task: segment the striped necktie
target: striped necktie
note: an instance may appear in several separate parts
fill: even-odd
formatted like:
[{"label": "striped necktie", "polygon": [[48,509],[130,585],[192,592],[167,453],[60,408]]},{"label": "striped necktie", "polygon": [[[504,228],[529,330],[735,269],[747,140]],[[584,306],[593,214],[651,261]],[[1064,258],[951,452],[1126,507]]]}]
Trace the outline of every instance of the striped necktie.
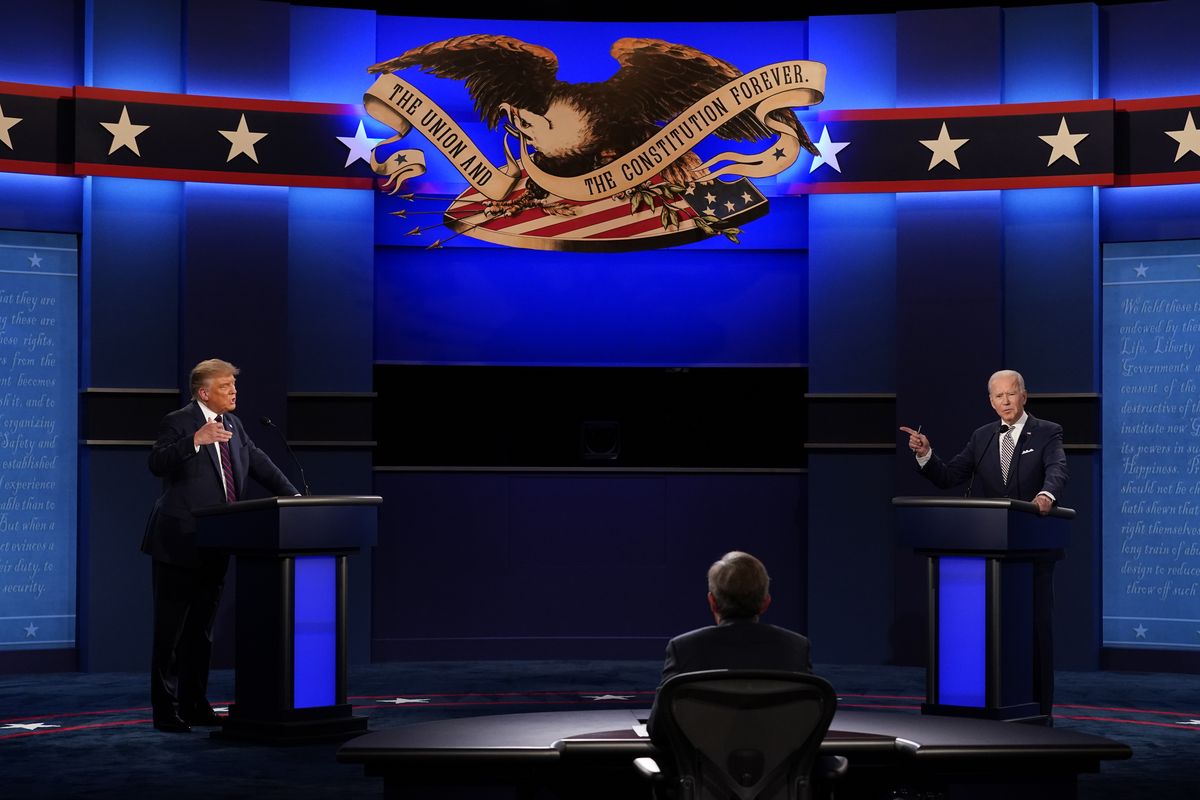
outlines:
[{"label": "striped necktie", "polygon": [[[224,476],[225,493],[228,502],[232,503],[237,501],[237,496],[232,468],[230,450],[229,446],[227,441],[221,440],[218,444],[221,466]],[[223,415],[216,415],[215,420],[223,424]]]},{"label": "striped necktie", "polygon": [[1014,443],[1012,437],[1012,430],[1010,427],[1005,433],[1001,440],[1001,453],[1000,451],[1002,475],[1004,484],[1007,485],[1008,481],[1010,465],[1014,450]]}]

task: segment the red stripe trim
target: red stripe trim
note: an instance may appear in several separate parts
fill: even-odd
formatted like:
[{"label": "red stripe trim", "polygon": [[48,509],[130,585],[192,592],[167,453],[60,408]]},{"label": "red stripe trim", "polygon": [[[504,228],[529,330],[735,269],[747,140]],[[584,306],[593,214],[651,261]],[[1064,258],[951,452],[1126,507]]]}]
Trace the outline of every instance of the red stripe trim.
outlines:
[{"label": "red stripe trim", "polygon": [[248,173],[93,164],[77,162],[74,166],[77,174],[113,177],[127,177],[183,181],[209,182],[254,185],[288,186],[328,188],[374,189],[376,179],[368,178],[294,175],[267,173]]},{"label": "red stripe trim", "polygon": [[955,179],[891,181],[872,181],[806,184],[801,183],[786,185],[786,194],[820,194],[890,192],[953,191],[1031,188],[1045,188],[1100,185],[1104,186],[1113,185],[1116,181],[1112,172],[1086,175],[976,179],[965,178]]},{"label": "red stripe trim", "polygon": [[76,176],[75,172],[71,163],[41,162],[18,160],[0,159],[0,172],[6,172],[63,176]]},{"label": "red stripe trim", "polygon": [[47,86],[0,81],[0,94],[5,94],[36,97],[42,97],[58,99],[68,98],[72,97],[72,89],[68,87]]},{"label": "red stripe trim", "polygon": [[1124,707],[1111,707],[1087,705],[1069,704],[1055,704],[1055,708],[1082,709],[1101,711],[1123,712],[1145,714],[1153,714],[1194,718],[1200,718],[1200,713],[1191,713],[1149,709],[1144,709]]},{"label": "red stripe trim", "polygon": [[296,101],[222,97],[212,96],[163,93],[75,86],[75,96],[81,98],[134,103],[247,110],[330,115],[348,115],[361,116],[364,112],[363,107],[355,105]]},{"label": "red stripe trim", "polygon": [[1200,731],[1200,727],[1172,723],[1104,717],[1076,715],[1058,715],[1068,719],[1087,721],[1099,721],[1123,724],[1129,724],[1158,727],[1162,727],[1195,731]]},{"label": "red stripe trim", "polygon": [[144,724],[152,721],[152,719],[136,719],[130,720],[92,724],[41,729],[30,731],[25,731],[9,734],[0,734],[0,740],[11,739],[83,730]]},{"label": "red stripe trim", "polygon": [[1116,101],[1116,111],[1134,111],[1168,109],[1192,107],[1200,107],[1200,95],[1191,95],[1162,98],[1153,98],[1130,100]]},{"label": "red stripe trim", "polygon": [[1113,110],[1115,101],[1110,98],[1096,100],[947,107],[833,110],[817,112],[817,119],[821,121],[835,121],[962,118],[1095,112]]},{"label": "red stripe trim", "polygon": [[1118,175],[1113,185],[1122,186],[1173,185],[1178,184],[1200,183],[1200,170],[1193,170],[1189,171],[1169,172]]}]

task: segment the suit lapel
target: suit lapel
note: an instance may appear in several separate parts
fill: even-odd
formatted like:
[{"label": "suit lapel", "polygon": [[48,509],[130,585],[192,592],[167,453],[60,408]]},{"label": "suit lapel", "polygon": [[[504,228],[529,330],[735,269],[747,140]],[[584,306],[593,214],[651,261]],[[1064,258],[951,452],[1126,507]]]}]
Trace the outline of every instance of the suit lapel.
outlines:
[{"label": "suit lapel", "polygon": [[[234,477],[236,496],[240,499],[242,496],[242,490],[245,482],[244,477],[246,473],[245,465],[241,457],[243,454],[243,448],[237,445],[234,438],[229,441],[229,448],[231,456],[231,467]],[[232,433],[236,430],[232,422],[230,417],[227,413],[224,418],[226,429]],[[235,433],[235,438],[239,435]]]},{"label": "suit lapel", "polygon": [[[206,453],[218,480],[220,480],[220,469],[216,446],[215,444],[203,445],[201,450]],[[197,429],[206,424],[204,413],[202,409],[197,401],[193,401],[193,418],[196,424]]]}]

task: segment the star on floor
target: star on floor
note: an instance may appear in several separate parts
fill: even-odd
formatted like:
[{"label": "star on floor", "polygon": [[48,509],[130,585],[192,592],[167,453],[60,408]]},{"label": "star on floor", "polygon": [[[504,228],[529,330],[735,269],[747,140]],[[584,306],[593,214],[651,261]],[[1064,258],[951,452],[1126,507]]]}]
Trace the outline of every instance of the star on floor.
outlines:
[{"label": "star on floor", "polygon": [[824,126],[819,139],[814,143],[821,154],[814,157],[810,167],[810,174],[823,165],[828,165],[836,171],[841,174],[840,165],[838,161],[837,154],[852,142],[834,142],[830,139],[828,127]]},{"label": "star on floor", "polygon": [[345,166],[348,167],[358,159],[370,164],[372,151],[382,139],[367,137],[366,135],[363,121],[359,120],[357,131],[353,137],[335,137],[349,149]]},{"label": "star on floor", "polygon": [[1136,635],[1136,638],[1146,638],[1146,634],[1149,629],[1145,627],[1139,622],[1139,625],[1133,629]]},{"label": "star on floor", "polygon": [[249,130],[245,116],[243,112],[236,130],[230,131],[219,130],[218,132],[231,143],[229,154],[227,158],[227,163],[239,155],[245,155],[255,162],[259,164],[254,145],[269,134],[262,132],[253,132]]},{"label": "star on floor", "polygon": [[430,702],[429,698],[405,698],[398,697],[391,699],[381,699],[376,702],[400,705],[405,704],[428,703]]},{"label": "star on floor", "polygon": [[956,152],[960,147],[970,141],[969,139],[953,139],[949,137],[947,124],[943,121],[938,138],[934,140],[919,140],[920,143],[932,151],[930,163],[927,171],[931,171],[936,165],[944,161],[950,164],[956,169],[961,169],[958,162]]},{"label": "star on floor", "polygon": [[1090,135],[1086,133],[1080,134],[1070,132],[1064,115],[1060,121],[1058,132],[1053,135],[1039,135],[1039,139],[1050,145],[1052,149],[1047,166],[1051,165],[1060,158],[1064,157],[1079,165],[1080,161],[1076,152],[1076,146]]},{"label": "star on floor", "polygon": [[585,699],[589,699],[594,701],[627,700],[631,700],[634,696],[630,695],[630,696],[607,694],[602,695],[580,695]]},{"label": "star on floor", "polygon": [[1166,135],[1178,142],[1178,148],[1174,161],[1178,162],[1184,155],[1191,153],[1200,156],[1200,129],[1197,129],[1191,111],[1189,111],[1183,129],[1176,131],[1163,131]]},{"label": "star on floor", "polygon": [[26,634],[26,638],[36,638],[39,627],[30,622],[23,630],[24,630]]},{"label": "star on floor", "polygon": [[3,142],[10,150],[14,149],[11,138],[10,131],[14,126],[23,121],[23,118],[9,117],[5,116],[2,107],[0,107],[0,142]]},{"label": "star on floor", "polygon": [[1186,721],[1181,721],[1177,724],[1188,725],[1193,725],[1200,726],[1200,719],[1190,719]]},{"label": "star on floor", "polygon": [[1135,269],[1135,277],[1147,277],[1148,267],[1140,263]]},{"label": "star on floor", "polygon": [[31,256],[27,257],[30,263],[30,269],[40,269],[42,264],[42,259],[36,252]]},{"label": "star on floor", "polygon": [[103,122],[99,124],[112,135],[113,139],[108,152],[109,156],[124,146],[140,158],[140,153],[137,142],[136,137],[149,129],[150,125],[138,125],[131,122],[127,107],[123,105],[118,122]]},{"label": "star on floor", "polygon": [[61,727],[60,725],[37,722],[38,723],[8,723],[0,726],[0,730],[13,730],[18,729],[30,731],[46,728],[57,728]]}]

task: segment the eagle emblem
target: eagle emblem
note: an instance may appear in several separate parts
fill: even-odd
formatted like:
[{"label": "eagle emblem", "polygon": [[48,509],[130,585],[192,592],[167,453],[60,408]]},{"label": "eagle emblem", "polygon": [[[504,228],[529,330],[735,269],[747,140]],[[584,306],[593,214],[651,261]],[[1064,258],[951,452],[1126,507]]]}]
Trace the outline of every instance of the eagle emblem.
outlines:
[{"label": "eagle emblem", "polygon": [[[619,38],[610,49],[618,69],[604,82],[569,83],[558,79],[558,58],[550,49],[508,36],[476,34],[426,44],[370,67],[368,71],[394,83],[378,83],[366,97],[369,113],[385,105],[393,116],[403,116],[395,142],[413,125],[439,146],[472,185],[445,212],[443,223],[457,233],[523,247],[549,249],[612,250],[670,246],[719,234],[737,243],[741,223],[767,213],[767,200],[747,178],[775,174],[795,161],[800,149],[819,154],[788,102],[818,103],[823,93],[824,67],[814,62],[784,62],[747,74],[726,62],[690,46],[645,38]],[[445,112],[395,75],[413,67],[444,79],[462,81],[479,117],[489,130],[503,131],[507,164],[494,168],[465,143],[466,133],[446,133]],[[692,148],[708,136],[739,142],[772,142],[761,154],[724,153],[733,164],[719,164],[721,157],[703,162]],[[373,165],[381,174],[412,173],[409,157],[393,158]],[[820,66],[819,87],[810,77]]]}]

